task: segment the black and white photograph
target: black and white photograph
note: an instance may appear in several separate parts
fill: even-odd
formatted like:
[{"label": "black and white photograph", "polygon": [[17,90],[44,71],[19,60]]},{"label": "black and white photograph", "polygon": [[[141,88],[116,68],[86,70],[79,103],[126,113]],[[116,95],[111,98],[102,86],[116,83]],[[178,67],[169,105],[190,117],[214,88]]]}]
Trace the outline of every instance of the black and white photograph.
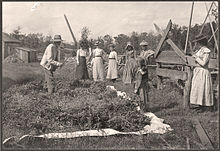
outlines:
[{"label": "black and white photograph", "polygon": [[219,15],[218,1],[28,1],[2,1],[2,58],[1,144],[1,150],[152,150],[219,150]]}]

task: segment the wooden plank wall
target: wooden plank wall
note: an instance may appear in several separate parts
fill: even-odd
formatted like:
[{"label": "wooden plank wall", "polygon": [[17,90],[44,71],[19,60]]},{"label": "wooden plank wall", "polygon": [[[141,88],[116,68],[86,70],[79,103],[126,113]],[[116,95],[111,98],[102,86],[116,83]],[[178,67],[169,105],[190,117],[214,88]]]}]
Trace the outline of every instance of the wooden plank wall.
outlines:
[{"label": "wooden plank wall", "polygon": [[176,80],[180,79],[182,80],[186,80],[187,76],[186,72],[182,71],[172,70],[170,69],[156,68],[156,72],[158,76],[167,77],[172,78],[170,79]]},{"label": "wooden plank wall", "polygon": [[[184,65],[188,65],[183,61],[183,59],[177,55],[175,51],[164,51],[160,52],[160,53],[156,59],[156,62],[168,64]],[[213,69],[218,69],[218,64],[217,59],[210,59],[208,66],[208,68]],[[195,59],[191,56],[186,56],[187,61],[189,66],[199,66],[195,61]]]}]

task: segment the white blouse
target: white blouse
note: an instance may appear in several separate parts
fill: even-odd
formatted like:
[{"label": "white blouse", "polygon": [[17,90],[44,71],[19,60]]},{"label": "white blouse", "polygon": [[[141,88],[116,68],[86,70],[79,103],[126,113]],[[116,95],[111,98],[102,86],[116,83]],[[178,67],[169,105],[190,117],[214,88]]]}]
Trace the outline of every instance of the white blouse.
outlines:
[{"label": "white blouse", "polygon": [[99,56],[103,56],[104,53],[102,49],[97,48],[93,50],[93,55],[94,57]]},{"label": "white blouse", "polygon": [[205,66],[208,62],[210,58],[210,54],[211,50],[206,47],[202,47],[197,53],[196,51],[195,58],[195,59],[198,63],[199,64],[202,66]]},{"label": "white blouse", "polygon": [[79,62],[79,60],[78,60],[80,56],[82,56],[87,57],[88,53],[86,50],[78,49],[77,51],[76,60],[78,64]]},{"label": "white blouse", "polygon": [[117,52],[113,51],[111,53],[110,51],[109,58],[113,58],[112,59],[114,58],[116,61],[116,63],[118,59],[117,54]]}]

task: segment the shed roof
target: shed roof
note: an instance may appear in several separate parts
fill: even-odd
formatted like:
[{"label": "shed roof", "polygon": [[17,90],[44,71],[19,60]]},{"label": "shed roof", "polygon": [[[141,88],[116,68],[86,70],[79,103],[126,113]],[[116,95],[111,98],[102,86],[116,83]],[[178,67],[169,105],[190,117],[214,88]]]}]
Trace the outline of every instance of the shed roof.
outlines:
[{"label": "shed roof", "polygon": [[20,41],[12,37],[6,33],[3,32],[2,35],[2,41],[7,42],[21,43],[20,42]]},{"label": "shed roof", "polygon": [[36,52],[37,50],[29,48],[23,47],[16,47],[17,49],[30,52]]}]

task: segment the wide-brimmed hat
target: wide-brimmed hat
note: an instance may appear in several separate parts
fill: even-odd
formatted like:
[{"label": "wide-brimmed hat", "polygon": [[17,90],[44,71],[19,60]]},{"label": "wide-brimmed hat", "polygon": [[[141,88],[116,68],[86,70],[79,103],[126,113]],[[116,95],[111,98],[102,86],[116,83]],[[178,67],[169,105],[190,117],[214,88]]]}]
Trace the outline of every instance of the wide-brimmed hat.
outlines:
[{"label": "wide-brimmed hat", "polygon": [[53,39],[54,42],[59,42],[63,41],[61,37],[61,35],[55,35]]},{"label": "wide-brimmed hat", "polygon": [[132,44],[130,43],[132,42],[127,42],[127,44],[125,48],[126,50],[129,46],[133,48],[134,48]]},{"label": "wide-brimmed hat", "polygon": [[147,43],[144,39],[140,44],[140,46],[148,46],[148,41]]},{"label": "wide-brimmed hat", "polygon": [[109,47],[115,48],[115,44],[111,43],[110,45],[109,43]]},{"label": "wide-brimmed hat", "polygon": [[199,34],[199,36],[198,34],[192,42],[198,42],[203,40],[207,40],[207,36],[202,35],[204,34]]},{"label": "wide-brimmed hat", "polygon": [[97,46],[100,44],[99,40],[98,42],[97,40],[94,45]]}]

